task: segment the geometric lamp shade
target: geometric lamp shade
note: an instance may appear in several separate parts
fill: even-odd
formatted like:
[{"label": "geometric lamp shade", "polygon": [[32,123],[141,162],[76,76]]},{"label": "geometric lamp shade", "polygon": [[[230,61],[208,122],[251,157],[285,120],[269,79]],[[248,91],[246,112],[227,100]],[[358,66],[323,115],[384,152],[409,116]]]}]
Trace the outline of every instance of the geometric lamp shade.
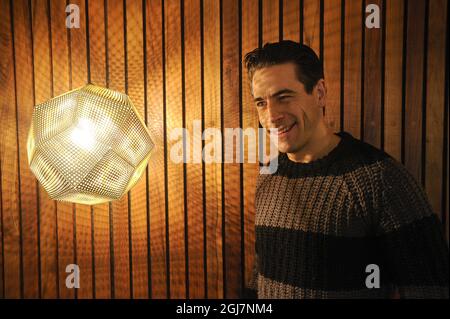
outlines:
[{"label": "geometric lamp shade", "polygon": [[27,143],[28,162],[32,171],[40,183],[52,199],[92,205],[119,199],[135,185],[145,170],[154,145],[145,124],[134,107],[128,96],[119,92],[89,84],[56,97],[34,107]]}]

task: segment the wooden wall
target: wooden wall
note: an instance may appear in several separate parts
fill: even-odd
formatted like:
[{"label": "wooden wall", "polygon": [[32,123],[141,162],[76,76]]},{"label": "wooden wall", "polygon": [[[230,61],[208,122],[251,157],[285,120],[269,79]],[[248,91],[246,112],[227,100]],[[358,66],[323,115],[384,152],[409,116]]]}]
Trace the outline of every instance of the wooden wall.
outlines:
[{"label": "wooden wall", "polygon": [[[257,115],[250,98],[246,74],[240,63],[244,54],[265,42],[292,39],[309,44],[324,60],[329,99],[326,112],[328,122],[337,131],[342,129],[386,151],[402,162],[425,188],[434,209],[448,229],[448,46],[446,40],[448,25],[446,0],[220,0],[126,0],[69,0],[80,6],[81,24],[79,29],[65,29],[65,0],[0,0],[0,175],[1,226],[0,231],[0,298],[223,298],[237,297],[243,282],[248,280],[254,260],[254,191],[258,168],[256,164],[174,164],[168,159],[171,142],[168,135],[173,127],[185,127],[193,131],[192,120],[202,119],[202,127],[258,127]],[[51,201],[27,167],[26,140],[33,105],[89,82],[128,93],[154,136],[158,148],[151,158],[146,175],[122,200],[94,207]],[[382,8],[382,29],[364,28],[365,4],[376,3]],[[67,290],[65,267],[72,262],[81,267],[81,289]]]}]

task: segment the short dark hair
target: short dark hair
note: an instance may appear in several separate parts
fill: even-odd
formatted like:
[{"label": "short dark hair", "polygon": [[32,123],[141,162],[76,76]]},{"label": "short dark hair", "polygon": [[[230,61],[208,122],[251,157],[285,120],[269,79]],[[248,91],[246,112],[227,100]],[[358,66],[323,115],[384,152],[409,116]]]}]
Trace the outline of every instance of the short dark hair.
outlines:
[{"label": "short dark hair", "polygon": [[284,40],[276,43],[267,43],[261,48],[257,48],[246,54],[244,60],[250,81],[251,81],[256,70],[266,67],[279,64],[291,62],[297,66],[297,78],[304,85],[306,93],[311,94],[314,87],[320,79],[324,79],[324,75],[322,62],[311,48],[305,45],[289,40]]}]

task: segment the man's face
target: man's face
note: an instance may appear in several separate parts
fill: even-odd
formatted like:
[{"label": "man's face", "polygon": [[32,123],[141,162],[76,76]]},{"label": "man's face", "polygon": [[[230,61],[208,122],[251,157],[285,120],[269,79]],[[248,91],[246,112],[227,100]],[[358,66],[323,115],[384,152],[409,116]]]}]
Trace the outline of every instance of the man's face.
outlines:
[{"label": "man's face", "polygon": [[[314,87],[312,94],[307,94],[302,83],[298,79],[296,75],[296,67],[294,63],[286,63],[258,69],[254,74],[252,81],[252,91],[260,122],[265,129],[278,128],[278,148],[280,152],[287,153],[295,153],[301,149],[309,140],[322,117],[322,108],[325,102],[324,96],[325,92],[323,80],[319,81],[318,85]],[[275,134],[271,134],[272,139]]]}]

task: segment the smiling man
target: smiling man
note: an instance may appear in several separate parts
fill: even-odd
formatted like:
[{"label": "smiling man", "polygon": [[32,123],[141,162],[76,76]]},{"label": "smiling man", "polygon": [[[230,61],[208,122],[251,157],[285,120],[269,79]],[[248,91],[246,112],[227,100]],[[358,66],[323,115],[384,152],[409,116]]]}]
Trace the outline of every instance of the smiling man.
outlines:
[{"label": "smiling man", "polygon": [[384,152],[356,139],[346,132],[334,133],[327,127],[323,116],[327,95],[322,64],[313,50],[306,46],[290,41],[268,44],[247,54],[245,60],[255,104],[262,127],[272,130],[271,135],[278,138],[278,171],[272,175],[259,175],[256,191],[256,263],[253,277],[249,283],[247,295],[260,298],[390,298],[395,290],[404,298],[448,298],[449,256],[440,221],[432,211],[423,190],[401,164]]}]

